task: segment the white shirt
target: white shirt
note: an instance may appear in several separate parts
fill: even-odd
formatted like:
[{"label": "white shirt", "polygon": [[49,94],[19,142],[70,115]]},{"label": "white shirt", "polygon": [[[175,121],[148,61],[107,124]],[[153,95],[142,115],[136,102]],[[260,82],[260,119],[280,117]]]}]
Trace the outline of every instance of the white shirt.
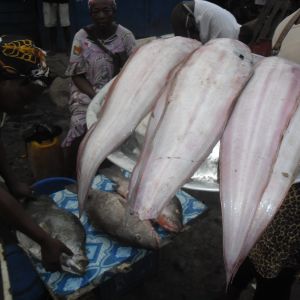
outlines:
[{"label": "white shirt", "polygon": [[212,39],[217,38],[227,38],[238,39],[239,34],[240,30],[240,26],[237,22],[234,16],[228,11],[217,5],[207,1],[201,0],[195,0],[194,17],[200,34],[200,42],[205,43]]},{"label": "white shirt", "polygon": [[[281,45],[280,51],[278,54],[278,56],[295,62],[299,64],[300,64],[300,24],[294,24],[288,33],[285,37]],[[287,24],[294,15],[298,13],[299,13],[300,8],[298,10],[284,19],[277,27],[274,33],[272,41],[272,46],[274,47],[282,31],[283,31]]]},{"label": "white shirt", "polygon": [[266,4],[266,0],[255,0],[255,5],[265,5]]}]

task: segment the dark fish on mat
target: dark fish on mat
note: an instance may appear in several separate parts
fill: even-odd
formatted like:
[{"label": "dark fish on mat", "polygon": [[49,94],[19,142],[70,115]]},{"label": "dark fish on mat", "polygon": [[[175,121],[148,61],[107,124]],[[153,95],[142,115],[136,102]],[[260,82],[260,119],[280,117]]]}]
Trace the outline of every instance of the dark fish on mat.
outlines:
[{"label": "dark fish on mat", "polygon": [[[98,190],[90,189],[88,195],[85,205],[85,209],[91,224],[98,230],[106,233],[115,238],[117,241],[122,242],[131,246],[149,249],[158,249],[160,242],[160,238],[152,226],[151,222],[147,220],[142,222],[136,215],[130,215],[126,200],[118,193],[106,192]],[[77,188],[74,184],[66,187],[70,191],[77,194]]]},{"label": "dark fish on mat", "polygon": [[174,196],[168,203],[166,207],[162,210],[158,217],[155,221],[157,223],[166,230],[172,232],[177,233],[181,231],[183,227],[183,216],[182,207],[180,202],[176,196]]},{"label": "dark fish on mat", "polygon": [[130,215],[127,207],[127,203],[125,199],[117,193],[105,192],[97,190],[93,190],[89,192],[85,208],[90,221],[95,228],[99,230],[102,230],[114,237],[118,240],[132,246],[140,247],[150,249],[155,249],[159,247],[159,237],[149,221],[142,221],[135,215]]},{"label": "dark fish on mat", "polygon": [[[166,230],[172,232],[180,232],[183,227],[182,219],[183,221],[182,208],[181,203],[175,195],[168,203],[163,209],[157,219],[152,221],[157,223]],[[124,177],[120,168],[115,166],[100,170],[100,174],[108,178],[117,184],[117,191],[122,197],[126,198],[128,192],[129,182],[129,178]]]},{"label": "dark fish on mat", "polygon": [[[69,256],[65,254],[62,254],[61,259],[62,270],[77,275],[82,275],[85,273],[88,262],[85,252],[85,231],[79,219],[73,214],[61,208],[59,208],[51,198],[45,195],[41,195],[26,201],[24,207],[26,211],[35,221],[41,227],[53,237],[61,241],[73,252],[73,256]],[[22,248],[28,253],[37,259],[41,261],[41,249],[39,245],[21,232],[17,232],[17,237]]]}]

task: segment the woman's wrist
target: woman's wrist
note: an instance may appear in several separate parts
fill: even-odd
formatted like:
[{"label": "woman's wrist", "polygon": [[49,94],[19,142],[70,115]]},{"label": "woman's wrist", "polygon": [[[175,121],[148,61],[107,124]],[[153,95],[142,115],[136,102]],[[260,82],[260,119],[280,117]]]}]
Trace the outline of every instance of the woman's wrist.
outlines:
[{"label": "woman's wrist", "polygon": [[36,241],[41,247],[45,247],[45,246],[49,245],[49,244],[53,239],[48,233],[44,231],[44,233],[39,236]]},{"label": "woman's wrist", "polygon": [[7,187],[11,194],[12,193],[13,195],[14,189],[14,184],[16,184],[17,180],[14,176],[8,173],[7,173],[2,177],[4,177],[5,183]]},{"label": "woman's wrist", "polygon": [[73,82],[75,85],[79,90],[81,92],[85,94],[90,98],[93,99],[96,94],[96,93],[93,87],[89,81],[87,80],[83,74],[81,74],[72,77]]}]

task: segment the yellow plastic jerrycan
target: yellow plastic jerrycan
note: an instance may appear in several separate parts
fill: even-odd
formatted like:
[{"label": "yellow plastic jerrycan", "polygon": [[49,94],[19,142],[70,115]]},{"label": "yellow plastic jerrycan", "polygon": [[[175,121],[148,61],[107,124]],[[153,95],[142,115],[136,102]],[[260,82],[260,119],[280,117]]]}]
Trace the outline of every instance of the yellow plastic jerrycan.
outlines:
[{"label": "yellow plastic jerrycan", "polygon": [[56,126],[55,127],[43,124],[39,124],[33,126],[27,133],[25,140],[26,144],[28,161],[34,178],[36,180],[38,180],[50,177],[58,177],[63,176],[63,153],[60,144],[60,140],[59,136],[62,131],[60,127]]}]

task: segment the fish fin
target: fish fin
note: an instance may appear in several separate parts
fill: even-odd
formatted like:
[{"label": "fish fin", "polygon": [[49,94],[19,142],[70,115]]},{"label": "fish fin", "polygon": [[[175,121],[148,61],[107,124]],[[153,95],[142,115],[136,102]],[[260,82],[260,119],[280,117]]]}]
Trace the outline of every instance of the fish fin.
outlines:
[{"label": "fish fin", "polygon": [[[97,122],[93,124],[85,135],[83,140],[81,142],[78,151],[76,163],[77,175],[77,182],[80,183],[82,180],[82,183],[78,185],[80,186],[79,187],[83,185],[84,187],[82,195],[79,195],[78,199],[79,205],[78,204],[80,214],[79,214],[81,217],[81,214],[84,209],[84,205],[87,197],[88,191],[88,189],[92,184],[93,179],[96,173],[96,169],[95,171],[92,176],[91,176],[87,178],[83,178],[81,179],[82,176],[81,171],[81,163],[83,154],[90,137],[91,136],[99,121],[99,119]],[[97,167],[98,168],[100,164],[100,162]],[[78,188],[78,191],[80,191],[80,188]]]}]

